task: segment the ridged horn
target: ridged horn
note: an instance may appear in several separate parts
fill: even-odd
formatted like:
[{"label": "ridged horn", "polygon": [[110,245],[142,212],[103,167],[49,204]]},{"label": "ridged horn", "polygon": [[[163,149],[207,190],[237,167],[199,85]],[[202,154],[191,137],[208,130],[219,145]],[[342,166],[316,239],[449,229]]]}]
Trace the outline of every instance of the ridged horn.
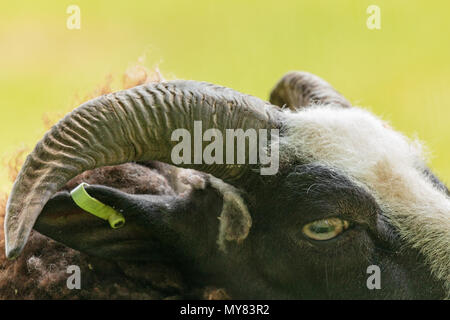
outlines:
[{"label": "ridged horn", "polygon": [[[47,201],[72,178],[85,171],[103,166],[120,164],[125,162],[154,160],[171,163],[170,157],[172,146],[178,142],[171,142],[172,130],[182,127],[192,132],[195,119],[202,122],[203,130],[214,127],[224,133],[226,129],[267,129],[275,127],[276,120],[272,111],[273,106],[263,100],[226,88],[206,83],[191,81],[170,81],[156,84],[149,84],[95,98],[81,105],[50,129],[27,158],[15,182],[7,204],[5,224],[5,238],[6,254],[8,258],[13,258],[20,254],[36,220]],[[189,166],[207,172],[228,181],[239,178],[249,166],[217,165]]]},{"label": "ridged horn", "polygon": [[351,103],[349,102],[327,82],[319,77],[307,72],[292,71],[283,76],[281,80],[274,87],[270,95],[270,102],[275,105],[282,107],[285,106],[293,110],[313,104],[332,104],[339,105],[343,107],[351,107]]}]

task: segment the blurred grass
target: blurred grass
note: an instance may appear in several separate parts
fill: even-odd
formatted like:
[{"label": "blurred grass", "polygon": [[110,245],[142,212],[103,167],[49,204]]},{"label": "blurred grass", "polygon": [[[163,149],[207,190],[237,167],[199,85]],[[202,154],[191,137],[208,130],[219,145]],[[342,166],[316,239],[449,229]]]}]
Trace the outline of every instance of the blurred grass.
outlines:
[{"label": "blurred grass", "polygon": [[[298,69],[310,71],[326,79],[355,104],[367,107],[390,122],[394,127],[410,136],[417,136],[432,150],[431,166],[444,181],[450,181],[450,125],[450,43],[448,38],[450,29],[450,2],[444,1],[371,0],[259,1],[247,0],[184,1],[180,0],[152,1],[45,1],[4,2],[0,11],[0,153],[7,156],[24,144],[31,148],[44,132],[42,118],[44,113],[65,111],[75,106],[76,97],[85,95],[102,82],[109,73],[114,76],[113,86],[118,86],[122,72],[144,54],[148,67],[158,64],[165,77],[211,81],[266,99],[271,88],[286,71]],[[72,3],[81,8],[81,30],[67,30],[66,25],[66,7]],[[369,30],[366,26],[366,9],[371,3],[381,7],[381,30]]]}]

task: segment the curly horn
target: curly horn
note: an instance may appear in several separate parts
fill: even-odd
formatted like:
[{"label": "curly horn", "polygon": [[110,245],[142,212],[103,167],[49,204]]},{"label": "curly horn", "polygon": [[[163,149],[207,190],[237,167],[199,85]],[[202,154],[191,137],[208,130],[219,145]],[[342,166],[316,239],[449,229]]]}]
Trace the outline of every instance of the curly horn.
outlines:
[{"label": "curly horn", "polygon": [[285,106],[292,110],[314,104],[332,104],[339,105],[343,107],[351,107],[350,103],[328,83],[319,77],[307,72],[292,71],[286,74],[274,87],[270,95],[270,102],[278,106],[283,107]]},{"label": "curly horn", "polygon": [[[162,162],[171,163],[171,149],[175,143],[171,141],[171,132],[177,128],[184,128],[192,132],[194,120],[201,120],[204,129],[215,128],[224,132],[227,128],[258,129],[275,127],[275,118],[272,113],[273,107],[268,103],[252,96],[245,95],[230,89],[206,83],[191,81],[171,81],[157,84],[149,84],[95,98],[81,105],[65,117],[48,132],[27,158],[15,182],[7,204],[5,224],[6,254],[8,258],[13,258],[20,254],[35,222],[46,202],[72,178],[87,170],[103,166],[135,161],[157,160]],[[229,181],[237,180],[249,167],[244,165],[212,165],[195,166],[196,169],[207,172]]]}]

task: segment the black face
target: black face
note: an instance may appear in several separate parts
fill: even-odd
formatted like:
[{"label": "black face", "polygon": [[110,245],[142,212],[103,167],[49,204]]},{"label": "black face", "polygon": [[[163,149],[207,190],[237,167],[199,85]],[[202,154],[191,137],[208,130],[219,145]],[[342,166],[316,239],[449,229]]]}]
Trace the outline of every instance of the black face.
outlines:
[{"label": "black face", "polygon": [[[136,195],[122,192],[113,187],[93,186],[87,189],[92,196],[124,213],[127,222],[122,229],[111,230],[107,223],[78,209],[67,192],[58,193],[47,205],[36,224],[37,230],[80,251],[110,259],[124,259],[134,261],[163,261],[179,267],[184,272],[186,280],[195,284],[206,283],[224,287],[233,298],[254,298],[303,299],[390,298],[394,299],[441,298],[445,295],[442,286],[431,278],[429,269],[422,264],[423,258],[414,250],[405,249],[375,201],[367,192],[336,172],[320,166],[298,165],[270,180],[251,183],[245,197],[253,222],[248,237],[241,243],[231,243],[225,252],[218,249],[217,241],[222,200],[220,193],[210,186],[182,194]],[[367,288],[368,268],[371,264],[380,267],[380,290]]]},{"label": "black face", "polygon": [[[272,190],[258,200],[253,214],[254,223],[250,237],[255,271],[270,284],[274,291],[274,295],[282,294],[289,298],[313,298],[342,299],[353,298],[374,299],[378,298],[391,299],[405,299],[441,298],[445,295],[442,286],[431,278],[429,269],[422,264],[423,258],[414,250],[405,249],[395,231],[389,224],[383,213],[371,195],[338,173],[320,166],[298,165],[294,170],[282,176]],[[366,271],[370,265],[377,265],[381,271],[381,289],[367,289],[367,279],[372,275]]]}]

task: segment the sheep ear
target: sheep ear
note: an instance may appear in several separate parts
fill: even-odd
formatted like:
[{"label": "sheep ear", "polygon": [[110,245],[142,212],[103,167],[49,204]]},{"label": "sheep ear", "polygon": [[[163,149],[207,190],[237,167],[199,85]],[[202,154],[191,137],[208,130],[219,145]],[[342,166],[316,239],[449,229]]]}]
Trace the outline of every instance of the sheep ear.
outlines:
[{"label": "sheep ear", "polygon": [[279,106],[283,108],[288,108],[294,110],[312,105],[323,104],[332,104],[344,107],[351,107],[350,103],[328,83],[319,77],[307,72],[292,71],[286,74],[276,85],[273,89],[270,95],[270,102],[275,105]]},{"label": "sheep ear", "polygon": [[222,210],[219,218],[220,222],[219,229],[219,233],[217,243],[222,251],[226,252],[229,244],[242,242],[248,235],[252,224],[252,220],[247,207],[240,194],[239,190],[217,178],[210,176],[209,180],[212,187],[222,195],[223,201]]},{"label": "sheep ear", "polygon": [[34,229],[43,234],[76,250],[89,254],[115,260],[146,260],[150,259],[161,261],[165,259],[160,255],[162,250],[155,250],[154,240],[149,239],[148,221],[150,216],[161,214],[163,208],[175,200],[173,196],[131,195],[109,187],[93,185],[85,188],[87,192],[93,197],[121,212],[125,219],[125,224],[117,229],[112,229],[108,222],[84,211],[77,206],[68,192],[62,192],[57,194],[47,203],[35,224]]},{"label": "sheep ear", "polygon": [[204,207],[205,198],[216,197],[218,192],[223,201],[208,201],[208,214],[213,215],[220,211],[219,221],[219,231],[217,241],[220,249],[225,252],[232,244],[239,244],[248,236],[252,223],[251,217],[239,190],[217,178],[210,176],[209,181],[210,188],[205,188],[205,184],[201,184],[191,193],[180,196],[156,195],[141,195],[129,194],[113,188],[97,185],[87,186],[86,190],[89,195],[110,206],[123,214],[125,219],[125,225],[117,229],[112,229],[108,222],[84,211],[77,206],[68,192],[61,192],[56,195],[47,203],[35,224],[34,228],[39,232],[74,249],[93,255],[114,260],[133,260],[172,261],[178,258],[173,256],[174,248],[163,247],[163,243],[173,245],[180,236],[177,232],[179,226],[188,224],[192,220],[192,214],[196,213]]}]

